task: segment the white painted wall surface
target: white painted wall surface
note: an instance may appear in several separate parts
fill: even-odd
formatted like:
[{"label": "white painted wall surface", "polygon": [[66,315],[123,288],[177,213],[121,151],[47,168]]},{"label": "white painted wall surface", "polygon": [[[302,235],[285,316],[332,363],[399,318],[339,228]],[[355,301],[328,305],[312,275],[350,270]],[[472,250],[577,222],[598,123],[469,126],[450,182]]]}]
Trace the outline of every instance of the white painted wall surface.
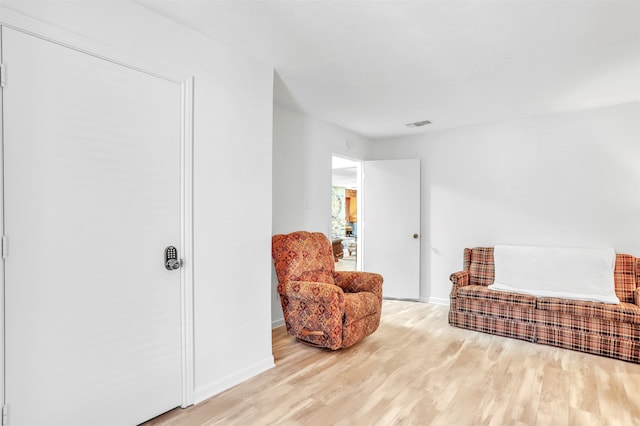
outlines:
[{"label": "white painted wall surface", "polygon": [[[335,154],[354,159],[368,159],[370,146],[368,140],[340,127],[323,122],[281,106],[274,105],[273,124],[273,234],[286,233],[302,230],[331,234],[331,155]],[[271,293],[273,325],[282,324],[283,316],[277,293],[277,279],[272,265],[272,284]]]},{"label": "white painted wall surface", "polygon": [[195,399],[200,401],[272,366],[270,290],[271,184],[273,68],[247,57],[243,53],[222,45],[131,2],[30,2],[4,1],[3,6],[124,52],[194,76],[194,197]]},{"label": "white painted wall surface", "polygon": [[640,256],[640,102],[599,109],[530,118],[424,134],[420,136],[373,142],[373,156],[377,159],[417,157],[422,160],[422,259],[421,292],[423,300],[447,304],[450,288],[449,274],[462,268],[463,249],[467,247],[509,244],[590,247],[612,246],[616,251]]}]

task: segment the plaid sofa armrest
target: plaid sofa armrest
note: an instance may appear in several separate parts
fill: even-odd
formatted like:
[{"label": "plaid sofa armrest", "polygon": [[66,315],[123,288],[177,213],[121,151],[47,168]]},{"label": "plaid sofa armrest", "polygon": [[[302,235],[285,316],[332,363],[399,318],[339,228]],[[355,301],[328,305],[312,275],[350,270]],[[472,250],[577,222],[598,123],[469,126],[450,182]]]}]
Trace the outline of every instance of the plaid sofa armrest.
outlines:
[{"label": "plaid sofa armrest", "polygon": [[635,298],[634,300],[636,305],[640,307],[640,287],[639,287],[635,289]]},{"label": "plaid sofa armrest", "polygon": [[368,272],[342,271],[336,271],[334,274],[335,283],[346,292],[351,293],[355,293],[364,291],[374,293],[381,302],[382,298],[382,288],[383,278],[380,274]]},{"label": "plaid sofa armrest", "polygon": [[469,271],[465,270],[466,271],[459,271],[454,273],[450,275],[450,279],[452,283],[452,289],[450,295],[451,298],[455,298],[457,294],[457,290],[461,287],[469,285],[470,279],[470,275]]}]

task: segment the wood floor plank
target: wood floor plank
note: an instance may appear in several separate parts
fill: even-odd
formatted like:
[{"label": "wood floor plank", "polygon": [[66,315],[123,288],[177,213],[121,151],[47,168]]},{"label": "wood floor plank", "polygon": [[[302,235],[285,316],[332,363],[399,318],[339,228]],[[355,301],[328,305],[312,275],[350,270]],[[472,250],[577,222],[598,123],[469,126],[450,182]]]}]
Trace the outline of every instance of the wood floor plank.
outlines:
[{"label": "wood floor plank", "polygon": [[273,330],[273,350],[276,367],[193,407],[174,410],[149,422],[146,426],[279,425],[592,425],[640,425],[640,365],[573,351],[451,327],[447,322],[448,307],[422,303],[385,300],[382,321],[377,332],[349,349],[335,351],[313,348],[297,342],[287,334],[283,327]]}]

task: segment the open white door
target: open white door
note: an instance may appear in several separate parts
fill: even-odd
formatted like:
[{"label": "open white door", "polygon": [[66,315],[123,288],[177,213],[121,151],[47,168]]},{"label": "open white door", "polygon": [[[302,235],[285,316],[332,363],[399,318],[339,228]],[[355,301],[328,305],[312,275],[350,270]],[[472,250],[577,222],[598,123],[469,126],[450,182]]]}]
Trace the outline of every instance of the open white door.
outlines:
[{"label": "open white door", "polygon": [[2,54],[8,77],[3,89],[5,230],[9,248],[5,262],[5,393],[9,425],[113,425],[136,424],[182,404],[181,271],[164,269],[164,247],[181,245],[181,85],[37,37],[2,27]]},{"label": "open white door", "polygon": [[364,228],[362,233],[363,239],[363,270],[381,273],[384,277],[383,297],[403,299],[419,299],[420,295],[420,161],[416,159],[401,160],[364,161],[363,210]]}]

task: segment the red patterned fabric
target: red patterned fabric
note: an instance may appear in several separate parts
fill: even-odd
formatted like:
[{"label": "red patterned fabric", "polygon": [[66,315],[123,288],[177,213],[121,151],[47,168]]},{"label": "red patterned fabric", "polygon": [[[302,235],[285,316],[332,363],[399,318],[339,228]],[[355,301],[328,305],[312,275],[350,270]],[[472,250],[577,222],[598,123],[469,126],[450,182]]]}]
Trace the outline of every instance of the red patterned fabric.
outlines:
[{"label": "red patterned fabric", "polygon": [[279,283],[283,283],[287,281],[300,281],[321,282],[334,284],[333,274],[335,270],[335,263],[331,244],[323,233],[312,233],[300,231],[288,234],[279,234],[272,237],[272,256]]},{"label": "red patterned fabric", "polygon": [[452,300],[456,298],[457,292],[459,289],[461,287],[469,285],[469,274],[468,270],[464,270],[466,271],[461,271],[451,274],[450,279],[452,283],[452,289],[450,293],[450,297]]},{"label": "red patterned fabric", "polygon": [[463,266],[463,270],[465,271],[469,271],[470,269],[471,261],[472,249],[468,248],[464,248]]},{"label": "red patterned fabric", "polygon": [[580,317],[560,312],[535,310],[535,322],[548,327],[555,328],[569,329],[584,333],[592,333],[609,336],[618,339],[634,340],[640,342],[640,328],[631,323],[606,320],[596,318]]},{"label": "red patterned fabric", "polygon": [[530,341],[535,341],[535,323],[512,321],[506,319],[457,311],[449,311],[449,323],[455,326],[472,330]]},{"label": "red patterned fabric", "polygon": [[537,339],[538,343],[595,354],[637,363],[640,363],[640,342],[625,339],[621,339],[589,332],[585,333],[565,328],[550,327],[538,324],[536,329]]},{"label": "red patterned fabric", "polygon": [[[640,258],[636,258],[635,260],[635,264],[636,282],[637,288],[640,287]],[[640,305],[640,300],[638,297],[637,289],[636,291],[636,304]]]},{"label": "red patterned fabric", "polygon": [[467,312],[472,314],[480,312],[488,316],[523,322],[528,322],[533,323],[536,318],[534,306],[520,306],[512,304],[496,303],[490,301],[476,300],[462,297],[457,300],[457,310],[461,312]]},{"label": "red patterned fabric", "polygon": [[627,254],[616,254],[616,261],[614,269],[614,273],[615,289],[616,295],[621,302],[625,302],[634,303],[636,284],[636,260],[634,257]]},{"label": "red patterned fabric", "polygon": [[619,304],[608,304],[596,302],[581,301],[555,298],[538,298],[536,307],[540,310],[561,312],[580,317],[595,318],[600,318],[606,320],[640,324],[640,307],[634,304],[622,302]]},{"label": "red patterned fabric", "polygon": [[493,284],[495,276],[494,257],[494,251],[493,247],[479,247],[471,249],[469,270],[470,274],[470,285],[482,285],[486,286]]},{"label": "red patterned fabric", "polygon": [[382,288],[383,278],[380,274],[367,272],[343,271],[335,271],[334,276],[335,284],[339,286],[346,292],[355,293],[364,291],[373,293],[381,303],[382,299]]},{"label": "red patterned fabric", "polygon": [[[342,323],[344,308],[344,294],[340,288],[332,284],[297,281],[290,281],[278,286],[286,327],[290,335],[314,345],[336,349],[342,347]],[[306,334],[306,332],[317,332],[321,334]]]},{"label": "red patterned fabric", "polygon": [[553,298],[539,298],[520,294],[490,290],[486,287],[494,281],[494,267],[493,248],[480,247],[464,250],[463,270],[451,275],[452,288],[450,298],[449,323],[454,326],[556,346],[615,358],[640,363],[640,259],[626,254],[617,254],[614,275],[616,296],[621,300],[621,304],[610,304]]},{"label": "red patterned fabric", "polygon": [[345,310],[343,338],[343,347],[348,347],[356,343],[375,331],[378,327],[380,320],[380,312],[381,300],[374,293],[364,291],[357,293],[345,293]]},{"label": "red patterned fabric", "polygon": [[464,298],[478,299],[496,303],[504,303],[519,306],[525,306],[533,309],[536,305],[536,298],[533,296],[523,294],[508,292],[491,290],[484,286],[480,285],[469,285],[458,289],[457,297]]},{"label": "red patterned fabric", "polygon": [[382,301],[382,276],[374,273],[358,272],[336,272],[331,244],[324,234],[301,231],[284,235],[280,234],[272,236],[272,255],[279,283],[278,288],[286,326],[289,334],[310,344],[335,350],[353,345],[376,330],[380,321]]}]

